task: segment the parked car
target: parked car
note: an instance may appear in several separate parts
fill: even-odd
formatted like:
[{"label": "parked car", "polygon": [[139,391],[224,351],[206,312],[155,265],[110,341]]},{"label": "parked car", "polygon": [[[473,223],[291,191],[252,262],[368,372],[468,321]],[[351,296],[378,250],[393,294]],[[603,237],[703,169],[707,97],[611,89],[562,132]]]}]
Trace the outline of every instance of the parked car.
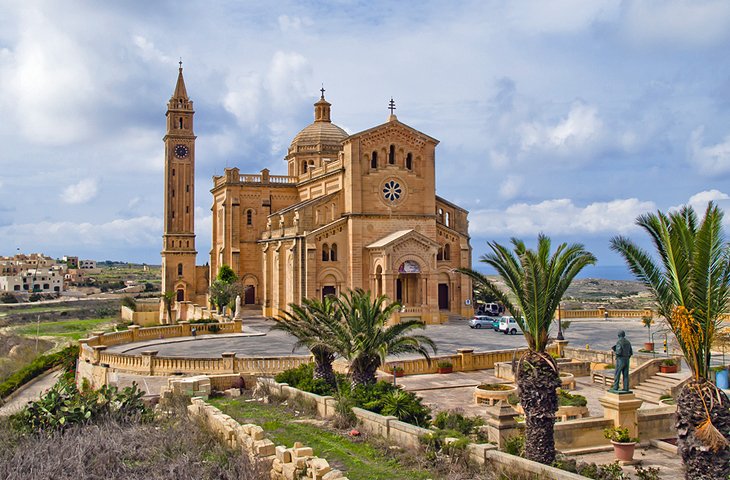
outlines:
[{"label": "parked car", "polygon": [[470,319],[468,323],[470,328],[474,329],[489,328],[492,326],[492,317],[484,315],[478,315]]},{"label": "parked car", "polygon": [[499,326],[499,330],[505,334],[510,334],[512,335],[517,334],[520,328],[514,317],[510,316],[504,316],[500,318]]},{"label": "parked car", "polygon": [[491,317],[492,321],[492,329],[495,331],[499,331],[499,326],[501,317]]},{"label": "parked car", "polygon": [[479,303],[477,306],[477,312],[476,310],[477,315],[495,316],[499,316],[502,310],[500,305],[496,303]]}]

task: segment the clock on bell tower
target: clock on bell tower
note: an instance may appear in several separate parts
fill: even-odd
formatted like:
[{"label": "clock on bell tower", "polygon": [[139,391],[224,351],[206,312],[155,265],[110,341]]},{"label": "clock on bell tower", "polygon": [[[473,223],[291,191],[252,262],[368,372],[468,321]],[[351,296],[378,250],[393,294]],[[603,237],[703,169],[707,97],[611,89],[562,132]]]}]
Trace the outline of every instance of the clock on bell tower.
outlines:
[{"label": "clock on bell tower", "polygon": [[194,196],[195,136],[193,132],[193,103],[188,97],[183,77],[182,61],[180,63],[179,74],[174,92],[167,105],[167,129],[163,140],[165,145],[164,192],[164,223],[162,261],[162,293],[174,292],[175,301],[193,301],[196,294],[196,256],[194,222]]}]

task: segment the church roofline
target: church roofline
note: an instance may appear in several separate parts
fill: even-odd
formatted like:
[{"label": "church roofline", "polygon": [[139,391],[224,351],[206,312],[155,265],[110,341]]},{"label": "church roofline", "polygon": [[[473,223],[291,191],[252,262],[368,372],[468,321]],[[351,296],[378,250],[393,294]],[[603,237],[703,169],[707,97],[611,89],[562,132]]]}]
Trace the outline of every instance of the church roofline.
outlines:
[{"label": "church roofline", "polygon": [[469,211],[449,201],[444,198],[437,195],[435,197],[437,202],[441,202],[451,207],[461,211],[468,214],[470,212]]},{"label": "church roofline", "polygon": [[343,139],[342,142],[343,144],[354,139],[358,137],[364,136],[370,133],[383,128],[389,125],[397,125],[401,126],[417,135],[424,137],[436,145],[440,143],[440,141],[400,121],[395,118],[381,124],[359,132],[353,134]]}]

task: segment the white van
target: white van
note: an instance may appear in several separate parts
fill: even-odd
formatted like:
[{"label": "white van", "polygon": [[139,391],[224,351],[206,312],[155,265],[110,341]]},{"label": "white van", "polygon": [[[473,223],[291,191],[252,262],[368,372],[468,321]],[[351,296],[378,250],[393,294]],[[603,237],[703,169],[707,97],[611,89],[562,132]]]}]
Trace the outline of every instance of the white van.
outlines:
[{"label": "white van", "polygon": [[520,328],[514,317],[510,316],[501,316],[499,324],[499,330],[505,334],[510,334],[514,335],[520,331]]}]

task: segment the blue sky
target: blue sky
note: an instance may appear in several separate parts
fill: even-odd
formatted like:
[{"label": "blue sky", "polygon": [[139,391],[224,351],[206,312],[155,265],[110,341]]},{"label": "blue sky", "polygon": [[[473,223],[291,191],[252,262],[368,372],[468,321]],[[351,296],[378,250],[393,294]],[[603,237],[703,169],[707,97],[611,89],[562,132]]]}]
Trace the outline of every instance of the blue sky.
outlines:
[{"label": "blue sky", "polygon": [[312,120],[312,106],[324,82],[334,122],[353,133],[386,121],[388,99],[395,97],[398,119],[442,141],[437,149],[437,194],[468,208],[475,259],[485,251],[487,240],[507,241],[511,235],[533,240],[541,230],[559,241],[581,241],[597,255],[604,270],[589,270],[597,276],[622,263],[608,248],[608,238],[619,233],[642,239],[632,220],[642,212],[716,200],[726,211],[730,202],[730,3],[724,1],[556,1],[472,2],[408,1],[258,2],[232,1],[202,2],[22,2],[0,0],[0,255],[41,250],[49,254],[158,263],[161,238],[163,142],[165,104],[173,90],[179,57],[183,58],[187,88],[196,108],[196,203],[199,261],[203,263],[210,244],[210,178],[229,165],[251,173],[267,167],[279,175],[285,171],[284,155],[291,138]]}]

